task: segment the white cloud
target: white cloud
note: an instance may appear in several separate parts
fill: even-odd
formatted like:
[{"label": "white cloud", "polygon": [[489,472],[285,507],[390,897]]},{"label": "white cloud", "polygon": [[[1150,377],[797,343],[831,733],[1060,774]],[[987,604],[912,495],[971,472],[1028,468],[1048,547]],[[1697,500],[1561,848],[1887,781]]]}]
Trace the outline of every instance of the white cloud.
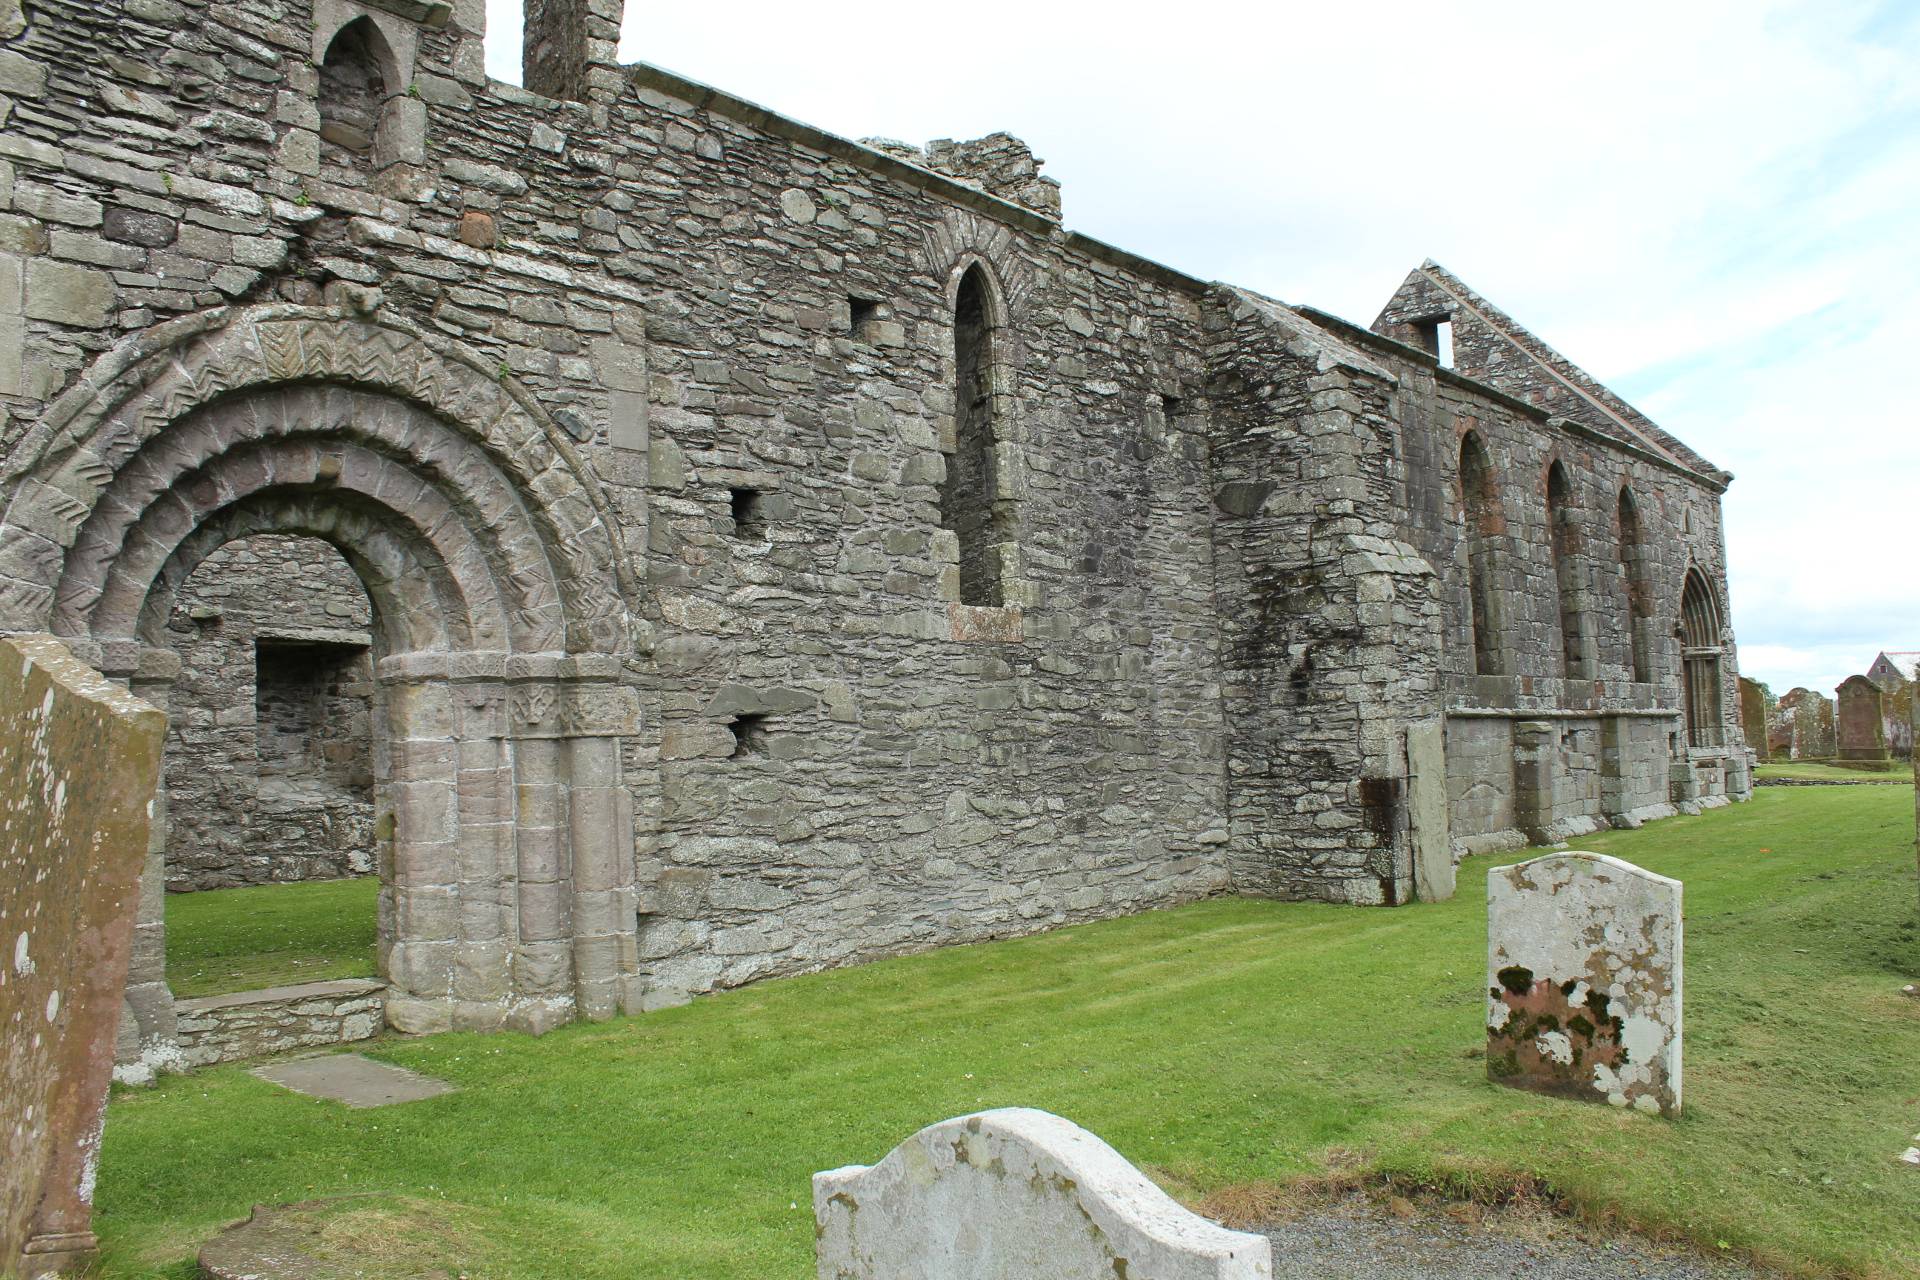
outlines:
[{"label": "white cloud", "polygon": [[[1920,181],[1920,10],[1902,0],[1667,0],[1596,6],[1379,0],[1365,5],[1245,5],[1189,0],[1171,21],[1164,5],[1067,6],[980,0],[967,6],[824,7],[736,0],[723,10],[629,2],[622,57],[653,62],[847,136],[969,137],[1004,128],[1027,139],[1063,183],[1068,224],[1202,277],[1225,279],[1367,322],[1410,267],[1432,255],[1738,478],[1726,501],[1733,598],[1746,667],[1775,682],[1832,684],[1833,662],[1886,647],[1920,648],[1920,599],[1908,572],[1909,494],[1920,493],[1909,370],[1920,347],[1920,256],[1912,248]],[[515,0],[489,0],[492,72],[518,79]]]}]

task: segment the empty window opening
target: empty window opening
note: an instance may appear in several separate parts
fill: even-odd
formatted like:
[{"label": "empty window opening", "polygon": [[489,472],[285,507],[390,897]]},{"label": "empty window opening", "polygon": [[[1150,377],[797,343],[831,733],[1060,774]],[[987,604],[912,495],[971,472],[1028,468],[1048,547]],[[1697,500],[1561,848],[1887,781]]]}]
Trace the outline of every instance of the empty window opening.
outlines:
[{"label": "empty window opening", "polygon": [[955,435],[940,496],[942,526],[957,536],[959,555],[959,599],[964,605],[1003,606],[1002,547],[1011,541],[1011,504],[998,499],[997,455],[996,333],[990,287],[984,271],[977,265],[967,268],[958,288],[954,317],[955,397]]},{"label": "empty window opening", "polygon": [[736,760],[766,756],[769,750],[770,728],[769,718],[764,713],[749,713],[736,716],[730,725],[734,740],[734,748],[730,757]]},{"label": "empty window opening", "polygon": [[1475,675],[1504,674],[1504,654],[1500,636],[1502,605],[1492,585],[1496,580],[1495,543],[1505,528],[1490,461],[1478,435],[1470,431],[1462,438],[1459,467],[1460,498],[1464,527],[1470,627]]},{"label": "empty window opening", "polygon": [[1181,397],[1162,394],[1161,399],[1164,418],[1170,423],[1185,415],[1185,402]]},{"label": "empty window opening", "polygon": [[1629,649],[1634,682],[1651,683],[1653,675],[1648,631],[1652,612],[1652,594],[1648,581],[1648,568],[1641,523],[1636,502],[1630,489],[1622,487],[1617,503],[1618,541],[1621,587],[1625,596]]},{"label": "empty window opening", "polygon": [[372,784],[369,712],[370,673],[365,644],[261,637],[255,643],[255,724],[257,775],[262,799],[299,797],[325,800],[331,792],[362,792]]},{"label": "empty window opening", "polygon": [[1446,316],[1436,316],[1410,322],[1416,344],[1435,358],[1442,367],[1453,367],[1453,333],[1451,319]]},{"label": "empty window opening", "polygon": [[320,135],[323,160],[344,166],[365,163],[373,158],[382,113],[387,99],[395,90],[385,69],[395,64],[383,35],[369,17],[362,16],[343,26],[330,43],[319,72]]},{"label": "empty window opening", "polygon": [[856,341],[871,344],[875,342],[878,322],[885,318],[883,305],[876,300],[850,296],[848,300],[849,314],[849,331]]},{"label": "empty window opening", "polygon": [[1579,527],[1573,505],[1571,487],[1564,467],[1557,459],[1549,469],[1547,487],[1547,507],[1552,556],[1555,573],[1562,646],[1562,675],[1569,679],[1591,679],[1592,673],[1587,616],[1578,567]]},{"label": "empty window opening", "polygon": [[761,542],[766,540],[768,535],[768,525],[765,494],[754,489],[736,488],[730,491],[730,508],[735,538],[744,541]]}]

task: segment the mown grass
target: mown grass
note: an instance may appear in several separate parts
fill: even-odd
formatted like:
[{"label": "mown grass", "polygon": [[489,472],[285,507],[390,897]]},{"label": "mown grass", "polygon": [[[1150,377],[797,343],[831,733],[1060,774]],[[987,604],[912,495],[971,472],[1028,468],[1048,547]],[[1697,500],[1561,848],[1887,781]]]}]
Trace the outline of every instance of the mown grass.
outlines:
[{"label": "mown grass", "polygon": [[362,878],[168,894],[166,902],[166,949],[168,977],[176,997],[187,998],[299,983],[375,976],[378,877]]},{"label": "mown grass", "polygon": [[1858,782],[1890,782],[1912,784],[1913,774],[1909,762],[1896,759],[1883,768],[1850,767],[1815,761],[1791,761],[1758,765],[1756,769],[1756,777],[1817,781]]},{"label": "mown grass", "polygon": [[1805,1276],[1920,1277],[1920,1177],[1894,1161],[1920,1123],[1920,1005],[1898,991],[1920,974],[1911,792],[1894,787],[1763,791],[1753,803],[1581,841],[1687,882],[1686,1115],[1676,1123],[1489,1085],[1483,1062],[1484,872],[1500,858],[1469,860],[1455,901],[1383,911],[1235,899],[760,985],[657,1014],[529,1038],[467,1034],[377,1043],[376,1056],[456,1082],[457,1094],[363,1113],[289,1094],[230,1066],[114,1097],[95,1217],[112,1275],[178,1276],[198,1241],[254,1204],[355,1191],[441,1204],[463,1231],[429,1246],[471,1277],[804,1277],[812,1275],[811,1172],[875,1159],[923,1124],[978,1108],[1020,1104],[1050,1109],[1093,1129],[1184,1197],[1323,1176],[1332,1167],[1488,1194],[1523,1180],[1545,1185],[1573,1212],[1747,1253]]}]

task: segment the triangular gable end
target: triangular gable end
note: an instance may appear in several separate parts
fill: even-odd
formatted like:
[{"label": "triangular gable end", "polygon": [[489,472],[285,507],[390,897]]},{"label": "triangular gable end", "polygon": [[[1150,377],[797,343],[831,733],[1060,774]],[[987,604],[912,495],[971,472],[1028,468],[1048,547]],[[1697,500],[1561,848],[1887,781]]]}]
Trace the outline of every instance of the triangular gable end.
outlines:
[{"label": "triangular gable end", "polygon": [[1702,457],[1431,259],[1410,273],[1371,326],[1375,332],[1438,354],[1433,335],[1439,321],[1451,323],[1454,371],[1630,445],[1646,450],[1722,486],[1732,477]]}]

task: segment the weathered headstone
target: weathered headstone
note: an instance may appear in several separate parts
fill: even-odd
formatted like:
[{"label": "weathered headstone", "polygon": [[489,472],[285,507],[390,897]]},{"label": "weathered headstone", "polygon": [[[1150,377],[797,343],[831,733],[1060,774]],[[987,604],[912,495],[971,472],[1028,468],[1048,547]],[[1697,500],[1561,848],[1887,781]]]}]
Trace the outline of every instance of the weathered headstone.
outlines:
[{"label": "weathered headstone", "polygon": [[1050,1280],[1110,1280],[1126,1276],[1156,1280],[1265,1280],[1272,1276],[1271,1245],[1265,1237],[1227,1230],[1182,1208],[1098,1137],[1061,1118],[1039,1110],[1012,1108],[972,1114],[927,1127],[898,1146],[877,1165],[820,1172],[812,1179],[819,1280],[1002,1280],[1043,1276]]},{"label": "weathered headstone", "polygon": [[1488,882],[1488,1073],[1497,1083],[1677,1116],[1682,1102],[1682,883],[1604,855],[1568,851],[1490,870]]},{"label": "weathered headstone", "polygon": [[1770,690],[1762,683],[1741,675],[1738,680],[1742,728],[1745,744],[1755,751],[1758,760],[1765,763],[1769,758],[1768,722],[1771,700]]},{"label": "weathered headstone", "polygon": [[164,715],[82,664],[51,636],[0,638],[0,1216],[0,1273],[36,1277],[76,1268],[92,1255],[91,1200],[117,1029],[165,729]]},{"label": "weathered headstone", "polygon": [[1853,675],[1836,689],[1836,727],[1837,755],[1844,760],[1884,760],[1889,758],[1885,737],[1883,698],[1879,686],[1863,675]]}]

